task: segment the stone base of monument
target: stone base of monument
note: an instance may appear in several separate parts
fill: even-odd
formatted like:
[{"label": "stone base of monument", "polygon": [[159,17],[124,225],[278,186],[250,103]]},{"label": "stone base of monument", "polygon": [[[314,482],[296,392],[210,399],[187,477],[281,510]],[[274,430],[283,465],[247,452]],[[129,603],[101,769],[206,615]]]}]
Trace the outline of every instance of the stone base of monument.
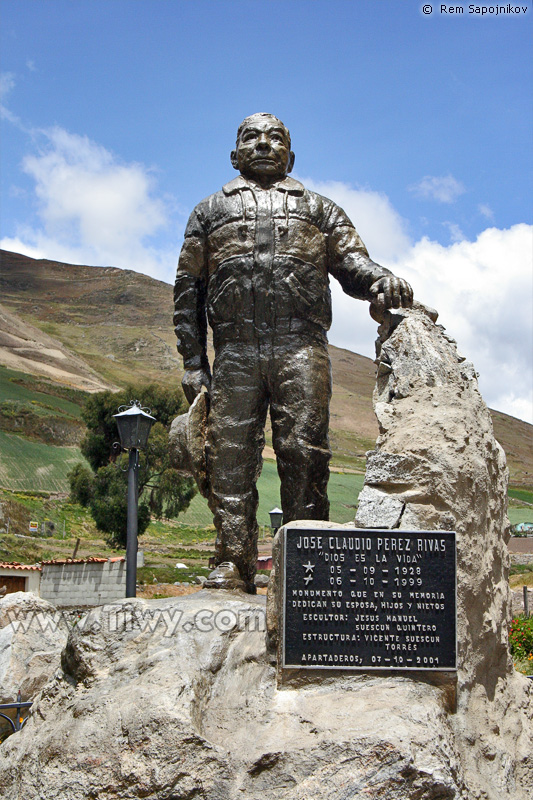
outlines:
[{"label": "stone base of monument", "polygon": [[[0,796],[6,800],[74,800],[123,798],[233,800],[343,800],[351,797],[360,800],[510,799],[525,800],[531,795],[531,743],[528,732],[528,686],[515,675],[498,682],[491,697],[481,685],[468,695],[460,685],[455,705],[449,683],[434,684],[427,675],[327,671],[319,677],[308,670],[296,683],[278,686],[275,666],[266,648],[265,597],[203,589],[186,597],[151,601],[133,600],[95,609],[70,630],[65,648],[58,642],[61,666],[36,695],[27,725],[0,746]],[[28,656],[28,643],[19,647],[26,634],[6,622],[12,645],[10,667],[20,673]],[[41,618],[48,613],[47,629],[54,623],[53,609],[40,611]]]}]

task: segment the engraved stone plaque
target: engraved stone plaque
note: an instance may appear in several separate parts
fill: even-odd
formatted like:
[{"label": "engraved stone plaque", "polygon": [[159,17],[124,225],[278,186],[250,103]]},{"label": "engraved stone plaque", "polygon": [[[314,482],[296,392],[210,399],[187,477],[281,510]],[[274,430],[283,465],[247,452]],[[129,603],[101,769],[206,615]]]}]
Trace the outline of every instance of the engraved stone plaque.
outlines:
[{"label": "engraved stone plaque", "polygon": [[283,544],[283,668],[317,669],[456,670],[456,565],[455,532],[317,528],[309,529],[286,527]]}]

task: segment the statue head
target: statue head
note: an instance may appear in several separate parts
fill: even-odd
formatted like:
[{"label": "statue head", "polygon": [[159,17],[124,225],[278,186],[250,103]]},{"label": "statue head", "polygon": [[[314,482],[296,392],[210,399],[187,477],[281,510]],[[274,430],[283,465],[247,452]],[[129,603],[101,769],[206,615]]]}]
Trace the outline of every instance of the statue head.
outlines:
[{"label": "statue head", "polygon": [[231,152],[231,165],[244,176],[255,180],[263,184],[282,179],[292,170],[294,162],[294,154],[291,150],[291,142],[289,130],[278,118],[271,114],[265,113],[256,113],[244,119],[237,132],[236,149]]}]

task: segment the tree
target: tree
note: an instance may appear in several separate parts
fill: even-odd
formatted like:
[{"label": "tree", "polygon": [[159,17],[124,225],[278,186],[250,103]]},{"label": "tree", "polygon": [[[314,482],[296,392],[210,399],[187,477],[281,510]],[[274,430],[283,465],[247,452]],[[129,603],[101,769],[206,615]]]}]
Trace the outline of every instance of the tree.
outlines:
[{"label": "tree", "polygon": [[[99,469],[94,478],[93,487],[93,494],[88,507],[98,529],[103,532],[110,543],[120,547],[126,547],[127,519],[127,475],[115,465],[111,464]],[[150,511],[147,501],[140,500],[138,507],[138,536],[142,536],[150,522]]]},{"label": "tree", "polygon": [[113,443],[118,440],[118,432],[114,416],[121,405],[127,406],[134,400],[138,400],[143,407],[147,407],[168,432],[173,418],[187,410],[186,403],[180,390],[171,390],[152,384],[141,386],[130,386],[119,392],[114,393],[109,391],[99,392],[89,396],[82,412],[82,417],[89,429],[81,445],[81,450],[95,472],[101,467],[109,463],[114,457]]},{"label": "tree", "polygon": [[127,455],[117,455],[118,449],[113,446],[118,438],[118,430],[113,416],[121,405],[128,405],[135,398],[144,407],[148,407],[157,421],[152,428],[146,450],[139,453],[139,486],[138,535],[142,535],[148,526],[151,517],[175,517],[188,507],[197,490],[193,480],[180,475],[170,464],[168,434],[172,420],[187,407],[180,391],[172,391],[152,384],[144,386],[130,386],[118,393],[107,391],[91,395],[86,402],[82,415],[88,429],[80,447],[93,471],[82,465],[77,465],[69,474],[71,497],[89,509],[98,529],[104,533],[108,541],[116,546],[125,546],[127,525]]},{"label": "tree", "polygon": [[93,489],[94,474],[83,463],[78,463],[68,474],[70,489],[70,497],[84,507],[88,506],[92,497]]}]

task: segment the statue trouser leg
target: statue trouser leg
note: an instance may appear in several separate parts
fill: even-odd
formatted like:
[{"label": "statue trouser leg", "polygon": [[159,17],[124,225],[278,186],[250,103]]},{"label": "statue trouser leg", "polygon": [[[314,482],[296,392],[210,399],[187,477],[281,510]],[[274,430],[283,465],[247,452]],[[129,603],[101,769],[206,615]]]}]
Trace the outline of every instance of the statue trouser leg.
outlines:
[{"label": "statue trouser leg", "polygon": [[278,342],[270,369],[269,382],[273,445],[277,458],[277,465],[281,483],[281,501],[284,523],[299,519],[312,519],[327,520],[329,516],[329,504],[327,490],[331,453],[328,440],[329,406],[331,395],[331,370],[326,337],[302,341],[301,337],[291,334]]},{"label": "statue trouser leg", "polygon": [[256,573],[258,528],[256,517],[258,502],[256,482],[261,470],[265,423],[268,399],[258,348],[255,344],[235,343],[218,346],[214,364],[206,450],[210,483],[209,507],[213,513],[217,536],[215,551],[217,564],[226,561],[235,563],[244,581],[251,584]]}]

